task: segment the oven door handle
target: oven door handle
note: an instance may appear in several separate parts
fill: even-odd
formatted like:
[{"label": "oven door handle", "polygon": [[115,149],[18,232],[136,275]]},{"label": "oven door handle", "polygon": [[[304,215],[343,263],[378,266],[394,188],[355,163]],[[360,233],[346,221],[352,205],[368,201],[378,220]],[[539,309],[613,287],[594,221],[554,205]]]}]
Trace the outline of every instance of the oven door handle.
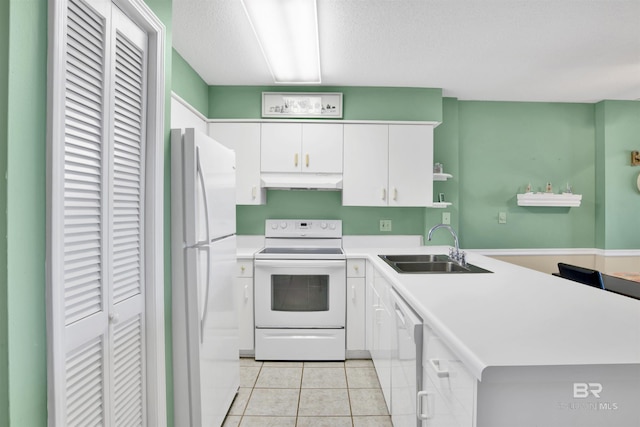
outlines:
[{"label": "oven door handle", "polygon": [[259,259],[254,261],[255,268],[261,267],[272,268],[345,268],[345,260],[269,260]]}]

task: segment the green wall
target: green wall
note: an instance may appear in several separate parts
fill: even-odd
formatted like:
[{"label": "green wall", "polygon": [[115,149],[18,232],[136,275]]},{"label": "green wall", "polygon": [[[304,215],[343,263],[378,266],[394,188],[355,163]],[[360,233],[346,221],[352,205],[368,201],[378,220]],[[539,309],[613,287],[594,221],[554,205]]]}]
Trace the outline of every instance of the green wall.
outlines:
[{"label": "green wall", "polygon": [[[593,248],[595,243],[595,131],[594,124],[595,110],[592,104],[488,102],[468,101],[459,103],[460,135],[460,234],[465,248]],[[582,194],[582,206],[577,208],[518,207],[515,194],[524,192],[526,185],[530,182],[534,191],[544,191],[546,182],[551,182],[555,193],[570,183],[576,193]],[[498,212],[507,212],[507,224],[497,224]]]},{"label": "green wall", "polygon": [[172,49],[172,74],[171,79],[172,85],[171,89],[207,118],[209,114],[209,103],[208,86],[196,72],[182,57],[175,49]]},{"label": "green wall", "polygon": [[263,91],[284,92],[343,92],[343,120],[390,120],[429,121],[442,122],[442,89],[418,88],[362,87],[336,87],[324,86],[320,87],[296,86],[289,87],[273,86],[209,86],[209,118],[216,119],[232,119],[236,118],[257,119],[261,118],[261,95]]},{"label": "green wall", "polygon": [[3,18],[9,25],[3,29],[3,44],[5,51],[7,73],[6,106],[1,110],[6,119],[6,139],[2,139],[3,199],[1,209],[3,213],[3,259],[3,288],[6,280],[6,288],[0,295],[3,315],[7,315],[2,324],[7,343],[0,351],[7,354],[2,356],[6,378],[2,383],[0,424],[16,426],[33,426],[46,425],[46,388],[45,267],[45,199],[47,19],[47,0],[11,0],[3,5]]},{"label": "green wall", "polygon": [[[47,355],[45,305],[45,229],[46,207],[45,187],[46,171],[46,137],[48,0],[5,0],[0,3],[0,174],[3,178],[0,192],[0,264],[0,426],[47,426],[47,382],[46,359]],[[166,166],[170,163],[168,147],[171,75],[171,0],[146,0],[168,29],[166,51],[166,131],[165,146]],[[165,241],[165,257],[169,253],[170,243],[168,230]],[[172,420],[172,401],[168,400],[168,410]],[[170,290],[170,269],[166,286]],[[169,352],[167,372],[171,372]],[[170,332],[171,319],[169,314],[167,324]],[[170,177],[167,172],[166,181],[168,187]],[[167,217],[165,231],[171,218]],[[167,347],[171,348],[169,336]],[[171,306],[169,297],[167,307]]]},{"label": "green wall", "polygon": [[[249,235],[263,235],[265,218],[305,218],[324,219],[339,218],[343,220],[343,234],[350,235],[389,234],[422,234],[424,230],[424,208],[398,208],[394,207],[376,208],[342,206],[341,201],[342,193],[337,191],[298,191],[272,190],[267,193],[267,204],[260,206],[237,206],[237,226],[238,234]],[[392,232],[379,232],[379,223],[380,219],[392,219]]]},{"label": "green wall", "polygon": [[596,153],[597,153],[596,247],[602,249],[640,249],[640,196],[636,183],[640,171],[640,167],[630,165],[630,151],[640,150],[640,101],[604,101],[596,104]]},{"label": "green wall", "polygon": [[[441,97],[440,89],[344,87],[301,88],[297,87],[209,86],[209,116],[217,119],[260,118],[261,91],[336,91],[344,93],[344,120],[432,120],[442,122],[434,131],[434,161],[444,163],[445,171],[454,175],[448,182],[434,182],[434,197],[442,192],[453,205],[444,209],[364,208],[354,209],[340,206],[340,193],[268,191],[267,206],[238,206],[238,234],[262,234],[265,218],[318,216],[343,218],[345,234],[379,234],[379,219],[393,219],[393,234],[425,234],[426,229],[441,222],[443,212],[450,212],[452,226],[458,231],[462,247],[473,249],[548,248],[583,248],[636,249],[640,247],[640,226],[628,233],[625,227],[638,225],[638,215],[634,168],[627,165],[629,153],[633,148],[633,137],[639,133],[639,102],[605,101],[599,104],[465,101]],[[574,192],[582,195],[581,207],[519,207],[516,197],[530,183],[535,191],[541,191],[551,181],[554,192],[559,192],[569,184]],[[434,235],[433,244],[451,244],[449,233],[439,232]],[[507,213],[507,224],[498,224],[498,212]]]},{"label": "green wall", "polygon": [[[7,184],[5,179],[0,178],[0,425],[5,426],[9,424],[9,393],[8,350],[8,304],[7,245]],[[0,177],[7,177],[8,135],[7,123],[8,115],[9,34],[10,36],[9,1],[0,1]]]},{"label": "green wall", "polygon": [[[443,98],[443,123],[434,130],[434,163],[442,163],[444,172],[454,176],[446,181],[434,181],[433,188],[434,200],[437,200],[439,193],[444,193],[445,201],[453,203],[449,207],[442,209],[425,209],[425,224],[424,237],[426,242],[428,229],[442,222],[442,214],[447,211],[450,215],[451,225],[455,230],[459,232],[459,187],[460,183],[459,128],[459,104],[457,100],[452,98]],[[442,230],[434,233],[430,244],[443,245],[453,245],[452,236],[447,231]]]}]

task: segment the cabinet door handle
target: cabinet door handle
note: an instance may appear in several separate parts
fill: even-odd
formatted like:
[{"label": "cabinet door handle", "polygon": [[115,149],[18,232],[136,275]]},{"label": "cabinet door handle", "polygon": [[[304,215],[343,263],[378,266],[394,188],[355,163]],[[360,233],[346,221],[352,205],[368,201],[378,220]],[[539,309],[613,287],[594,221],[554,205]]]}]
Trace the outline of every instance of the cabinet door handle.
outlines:
[{"label": "cabinet door handle", "polygon": [[383,188],[382,191],[382,200],[386,200],[386,188]]},{"label": "cabinet door handle", "polygon": [[355,302],[356,300],[356,290],[355,285],[353,285],[351,286],[352,294],[352,301]]},{"label": "cabinet door handle", "polygon": [[306,154],[305,159],[307,169],[309,166],[309,154]]},{"label": "cabinet door handle", "polygon": [[257,195],[257,190],[256,186],[253,186],[252,189],[252,199],[256,199]]},{"label": "cabinet door handle", "polygon": [[[432,411],[429,410],[430,402],[433,396],[433,392],[421,391],[417,393],[416,411],[416,415],[419,420],[427,420],[432,418]],[[422,404],[425,397],[427,398],[426,405],[424,409]]]},{"label": "cabinet door handle", "polygon": [[246,285],[244,287],[244,300],[247,301],[249,300],[249,287],[250,286]]},{"label": "cabinet door handle", "polygon": [[441,368],[440,364],[440,360],[436,359],[429,359],[428,361],[436,373],[439,378],[448,378],[450,374],[448,370],[444,369]]},{"label": "cabinet door handle", "polygon": [[395,189],[394,187],[393,194],[393,200],[396,201],[397,201],[398,192],[396,187]]},{"label": "cabinet door handle", "polygon": [[299,155],[297,152],[294,157],[294,164],[297,168],[298,164]]}]

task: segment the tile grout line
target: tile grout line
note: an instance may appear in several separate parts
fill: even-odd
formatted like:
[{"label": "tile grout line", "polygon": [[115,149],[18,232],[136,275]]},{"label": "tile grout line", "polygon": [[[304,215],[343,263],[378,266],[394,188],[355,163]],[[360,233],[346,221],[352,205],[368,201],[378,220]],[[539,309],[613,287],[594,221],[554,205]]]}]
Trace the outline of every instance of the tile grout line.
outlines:
[{"label": "tile grout line", "polygon": [[[347,404],[349,408],[348,416],[349,422],[345,423],[351,427],[355,427],[355,422],[351,397],[351,391],[359,388],[352,389],[348,376],[349,370],[360,371],[358,368],[369,368],[369,366],[351,366],[350,368],[345,360],[341,365],[346,387],[346,392]],[[305,372],[312,368],[322,368],[325,366],[319,366],[307,365],[304,361],[301,365],[301,373],[297,387],[299,392],[297,398],[296,412],[294,416],[294,426],[301,426],[301,407],[303,386]],[[258,367],[256,375],[251,385],[247,398],[247,402],[240,414],[239,425],[248,420],[249,415],[247,413],[249,407],[249,403],[254,395],[260,377],[264,370],[265,366],[264,362],[261,362]],[[390,421],[390,414],[370,414],[371,417],[379,416],[384,417]],[[339,417],[343,416],[335,414],[327,414],[320,416],[324,418]],[[318,388],[321,389],[329,388],[330,389],[336,387],[324,387],[315,385],[312,389]],[[377,389],[382,390],[378,381],[376,381]],[[274,414],[268,416],[287,416],[283,414]],[[329,384],[336,385],[329,381]],[[276,364],[272,367],[278,367]],[[311,383],[313,386],[315,383]]]},{"label": "tile grout line", "polygon": [[302,369],[301,373],[299,386],[298,401],[295,422],[296,427],[298,426],[299,416],[300,412],[300,408],[302,389],[303,378],[304,376],[305,364],[303,361],[302,365]]},{"label": "tile grout line", "polygon": [[354,427],[354,423],[353,412],[351,403],[350,390],[349,382],[347,374],[347,366],[346,361],[345,359],[344,365],[344,369],[345,381],[347,389],[347,396],[349,407],[350,419],[351,423],[351,427]]}]

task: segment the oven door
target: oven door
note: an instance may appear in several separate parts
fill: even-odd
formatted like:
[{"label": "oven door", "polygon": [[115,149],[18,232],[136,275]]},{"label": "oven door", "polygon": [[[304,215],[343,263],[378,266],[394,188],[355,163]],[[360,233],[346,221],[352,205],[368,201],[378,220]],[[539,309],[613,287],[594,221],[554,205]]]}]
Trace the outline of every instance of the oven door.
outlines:
[{"label": "oven door", "polygon": [[255,263],[255,302],[255,325],[259,328],[344,328],[346,315],[346,266],[344,260],[271,260],[257,259]]}]

